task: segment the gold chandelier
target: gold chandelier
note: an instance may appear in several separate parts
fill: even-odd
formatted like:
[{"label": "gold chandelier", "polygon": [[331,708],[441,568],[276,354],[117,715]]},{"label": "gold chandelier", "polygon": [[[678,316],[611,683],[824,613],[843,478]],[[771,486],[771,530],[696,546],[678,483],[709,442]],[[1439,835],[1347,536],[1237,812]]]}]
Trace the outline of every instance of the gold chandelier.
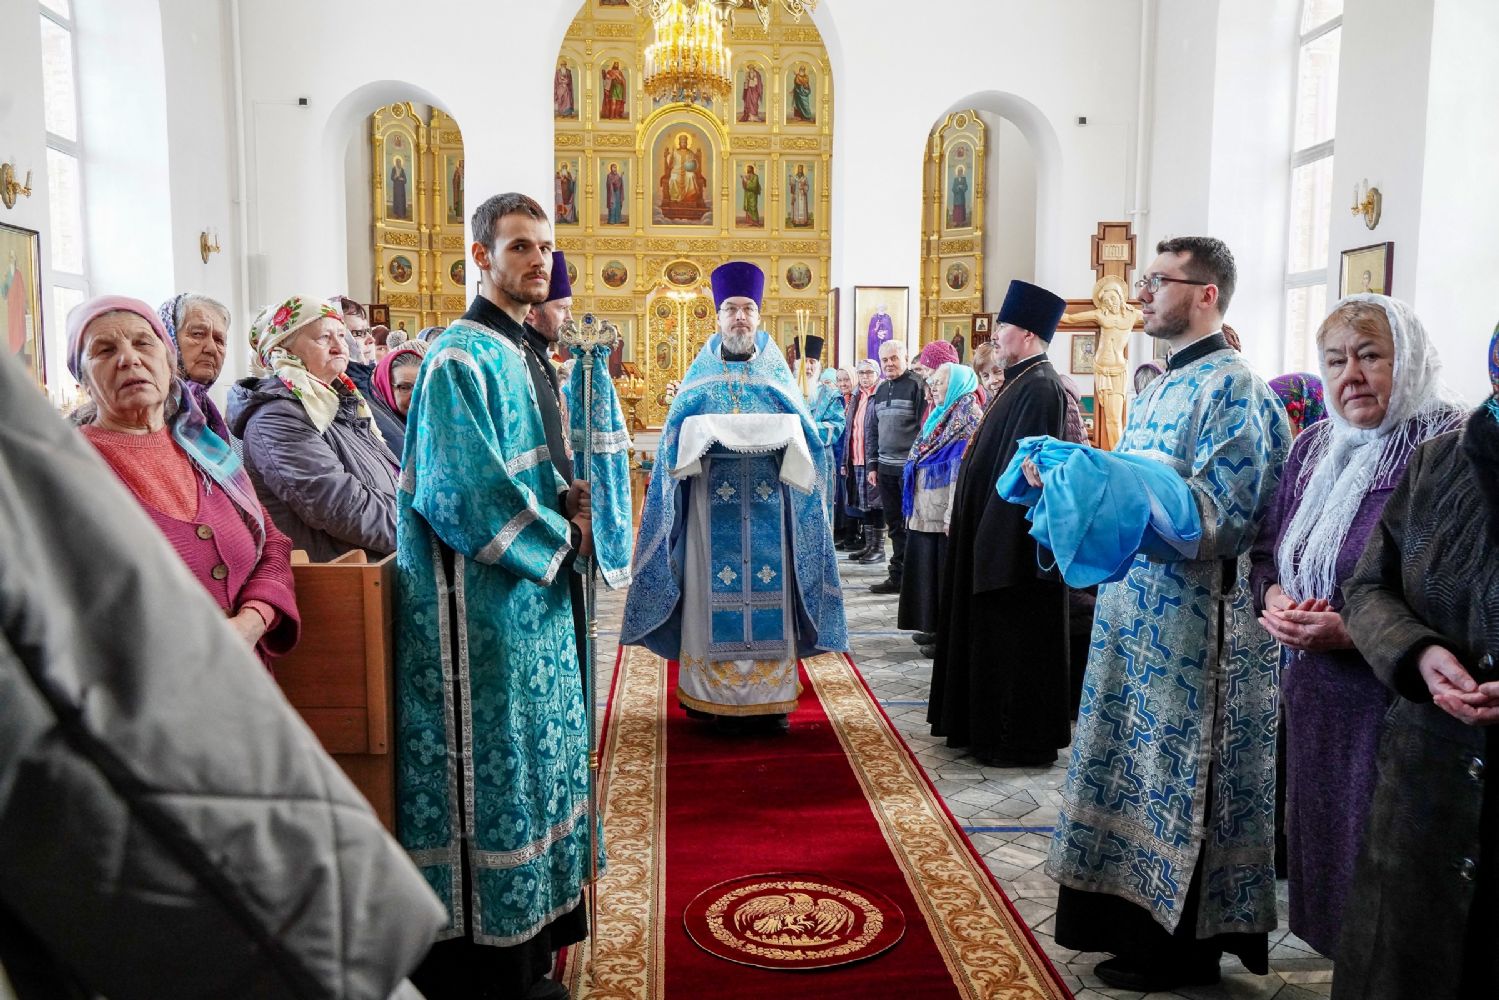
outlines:
[{"label": "gold chandelier", "polygon": [[[723,42],[734,9],[754,9],[763,27],[768,29],[771,7],[775,0],[629,0],[631,7],[651,18],[656,39],[646,48],[644,82],[645,91],[653,98],[692,102],[702,99],[725,100],[733,89],[731,54]],[[804,13],[815,10],[818,0],[778,0],[788,14],[798,21]]]}]

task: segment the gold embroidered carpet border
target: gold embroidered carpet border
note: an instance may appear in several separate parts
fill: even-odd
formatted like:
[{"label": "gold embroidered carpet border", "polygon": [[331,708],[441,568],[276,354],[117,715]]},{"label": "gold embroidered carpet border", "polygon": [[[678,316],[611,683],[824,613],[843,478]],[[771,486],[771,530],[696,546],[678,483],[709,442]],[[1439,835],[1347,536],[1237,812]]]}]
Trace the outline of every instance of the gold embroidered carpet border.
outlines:
[{"label": "gold embroidered carpet border", "polygon": [[[950,973],[956,995],[967,1000],[1064,1000],[1071,997],[1016,914],[846,654],[828,654],[803,661],[803,666],[846,755],[874,817]],[[609,865],[599,884],[598,924],[591,950],[587,944],[567,950],[561,977],[577,1000],[664,1000],[666,756],[667,661],[640,647],[626,647],[619,657],[603,750],[600,796]],[[799,986],[788,980],[788,992]]]}]

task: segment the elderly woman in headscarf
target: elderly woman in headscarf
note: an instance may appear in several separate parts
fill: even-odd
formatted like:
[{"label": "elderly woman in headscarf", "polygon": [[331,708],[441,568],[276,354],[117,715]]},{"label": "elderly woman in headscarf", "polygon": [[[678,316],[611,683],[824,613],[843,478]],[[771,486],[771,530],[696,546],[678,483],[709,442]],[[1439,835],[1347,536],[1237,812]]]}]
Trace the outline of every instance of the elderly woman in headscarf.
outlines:
[{"label": "elderly woman in headscarf", "polygon": [[834,374],[834,382],[844,417],[844,427],[837,440],[835,450],[836,476],[832,485],[834,496],[834,533],[836,541],[835,548],[843,548],[856,526],[850,521],[847,509],[847,471],[848,423],[851,405],[854,395],[854,374],[850,367],[837,368]]},{"label": "elderly woman in headscarf", "polygon": [[878,487],[869,485],[866,477],[865,428],[870,415],[870,403],[880,378],[879,364],[874,359],[866,358],[855,365],[856,390],[849,404],[847,423],[848,446],[845,461],[846,483],[846,507],[850,520],[857,526],[847,543],[841,546],[850,553],[849,561],[857,560],[866,553],[875,534],[868,524],[867,514],[882,508]]},{"label": "elderly woman in headscarf", "polygon": [[900,590],[897,626],[904,630],[912,630],[924,656],[934,656],[938,617],[937,598],[944,564],[954,482],[970,440],[984,414],[978,399],[979,379],[971,367],[947,361],[929,379],[937,404],[926,418],[912,447],[903,472],[903,515],[907,521],[906,563]]},{"label": "elderly woman in headscarf", "polygon": [[1499,995],[1499,744],[1499,462],[1499,337],[1497,330],[1489,344],[1490,395],[1459,429],[1417,447],[1345,589],[1344,620],[1359,649],[1396,700],[1384,720],[1373,804],[1336,957],[1335,1000],[1394,1000],[1398,998],[1491,998]]},{"label": "elderly woman in headscarf", "polygon": [[105,295],[79,305],[68,315],[68,369],[88,393],[89,401],[74,414],[83,434],[133,495],[189,569],[267,666],[294,646],[301,630],[290,567],[291,541],[270,522],[239,457],[210,425],[186,379],[178,375],[180,357],[157,312],[138,299]]},{"label": "elderly woman in headscarf", "polygon": [[209,395],[209,390],[220,375],[226,359],[228,329],[231,317],[227,307],[210,297],[196,293],[182,293],[162,303],[157,313],[163,327],[177,354],[176,374],[182,380],[203,413],[211,430],[221,438],[236,446],[220,411]]},{"label": "elderly woman in headscarf", "polygon": [[1320,377],[1309,373],[1291,373],[1273,378],[1268,384],[1284,404],[1294,436],[1298,436],[1310,426],[1327,418],[1324,396],[1324,387]]},{"label": "elderly woman in headscarf", "polygon": [[958,363],[959,359],[956,348],[948,340],[937,340],[929,343],[924,347],[911,367],[916,370],[928,385],[927,403],[921,415],[923,422],[941,402],[940,398],[934,398],[930,390],[934,384],[934,377],[943,364]]},{"label": "elderly woman in headscarf", "polygon": [[274,521],[313,562],[328,561],[357,547],[378,558],[395,551],[396,484],[399,464],[376,428],[370,405],[347,375],[348,349],[341,312],[324,299],[295,295],[263,309],[250,328],[253,375],[236,383],[229,402],[229,427],[243,439],[245,462],[257,491]]},{"label": "elderly woman in headscarf", "polygon": [[[372,405],[385,410],[390,419],[404,429],[426,344],[418,341],[416,344],[404,343],[390,350],[376,365],[372,381],[374,399]],[[393,442],[382,434],[399,464],[402,457],[404,444],[404,433]]]},{"label": "elderly woman in headscarf", "polygon": [[1339,617],[1345,598],[1344,587],[1417,445],[1457,425],[1461,414],[1448,399],[1440,377],[1440,361],[1419,319],[1406,303],[1380,295],[1358,294],[1341,300],[1319,328],[1317,342],[1332,411],[1329,419],[1311,426],[1294,442],[1274,502],[1252,550],[1251,588],[1266,630],[1282,644],[1282,708],[1286,725],[1287,827],[1291,930],[1324,955],[1334,954],[1375,780],[1375,759],[1380,723],[1392,699]]}]

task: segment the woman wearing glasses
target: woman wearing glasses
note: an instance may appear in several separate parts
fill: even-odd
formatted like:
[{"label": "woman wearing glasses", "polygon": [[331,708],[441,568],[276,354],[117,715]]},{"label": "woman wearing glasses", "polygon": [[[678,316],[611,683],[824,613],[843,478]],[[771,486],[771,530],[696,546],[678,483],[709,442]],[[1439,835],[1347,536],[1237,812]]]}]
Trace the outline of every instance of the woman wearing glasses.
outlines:
[{"label": "woman wearing glasses", "polygon": [[243,440],[245,464],[258,494],[277,527],[314,561],[327,561],[358,547],[379,558],[395,550],[396,479],[399,465],[374,425],[371,407],[345,373],[349,363],[343,319],[335,305],[311,296],[292,296],[262,310],[249,331],[254,375],[237,383],[229,398],[229,429]]}]

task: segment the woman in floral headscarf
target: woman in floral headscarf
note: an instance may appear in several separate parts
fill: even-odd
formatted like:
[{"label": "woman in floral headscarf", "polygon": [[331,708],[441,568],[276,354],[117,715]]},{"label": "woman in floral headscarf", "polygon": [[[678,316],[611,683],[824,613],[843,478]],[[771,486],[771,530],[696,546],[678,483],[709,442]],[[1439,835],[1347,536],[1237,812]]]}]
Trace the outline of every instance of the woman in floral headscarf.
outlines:
[{"label": "woman in floral headscarf", "polygon": [[1311,373],[1291,373],[1272,379],[1268,384],[1280,399],[1285,407],[1294,436],[1298,436],[1312,425],[1326,419],[1327,412],[1324,400],[1324,388],[1321,379]]},{"label": "woman in floral headscarf", "polygon": [[246,467],[272,519],[312,561],[327,561],[357,547],[378,558],[395,551],[395,502],[398,462],[375,427],[370,406],[345,373],[349,362],[343,317],[337,306],[313,296],[293,296],[263,309],[250,328],[253,375],[237,383],[231,393],[228,416],[230,430],[243,440]]},{"label": "woman in floral headscarf", "polygon": [[90,399],[73,416],[81,431],[139,503],[183,562],[225,613],[234,628],[267,664],[296,645],[300,626],[290,566],[291,541],[269,521],[243,465],[223,435],[214,431],[179,368],[179,354],[156,312],[139,299],[102,295],[78,306],[68,316],[68,368]]},{"label": "woman in floral headscarf", "polygon": [[1383,719],[1376,787],[1362,853],[1358,860],[1337,953],[1333,1000],[1499,997],[1499,761],[1499,505],[1499,336],[1497,331],[1488,345],[1492,395],[1468,417],[1460,432],[1440,436],[1416,448],[1344,590],[1346,629],[1395,702]]},{"label": "woman in floral headscarf", "polygon": [[1404,301],[1363,293],[1339,301],[1316,334],[1332,411],[1329,419],[1309,426],[1293,445],[1276,496],[1252,550],[1251,585],[1264,628],[1283,645],[1281,695],[1286,735],[1286,828],[1291,930],[1323,954],[1331,955],[1336,946],[1375,779],[1374,759],[1382,719],[1392,698],[1359,651],[1340,617],[1347,581],[1415,449],[1421,442],[1455,427],[1462,418],[1440,380],[1440,362],[1419,319]]}]

